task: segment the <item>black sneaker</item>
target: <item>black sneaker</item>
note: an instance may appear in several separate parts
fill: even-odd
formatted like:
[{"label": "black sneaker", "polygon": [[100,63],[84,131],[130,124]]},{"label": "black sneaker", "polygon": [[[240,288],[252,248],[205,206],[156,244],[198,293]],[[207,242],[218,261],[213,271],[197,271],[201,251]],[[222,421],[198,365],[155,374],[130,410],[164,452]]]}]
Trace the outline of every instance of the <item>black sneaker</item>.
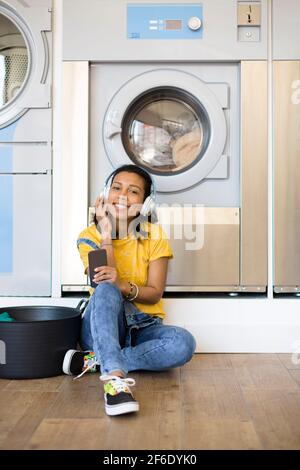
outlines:
[{"label": "black sneaker", "polygon": [[87,372],[96,372],[100,370],[100,367],[95,356],[94,352],[90,351],[86,351],[68,350],[65,355],[62,368],[64,373],[68,375],[75,375],[77,379]]},{"label": "black sneaker", "polygon": [[104,385],[105,412],[110,416],[114,416],[139,411],[139,404],[134,398],[129,387],[135,385],[135,380],[130,378],[121,378],[116,376],[104,375],[100,377],[100,380],[107,381]]}]

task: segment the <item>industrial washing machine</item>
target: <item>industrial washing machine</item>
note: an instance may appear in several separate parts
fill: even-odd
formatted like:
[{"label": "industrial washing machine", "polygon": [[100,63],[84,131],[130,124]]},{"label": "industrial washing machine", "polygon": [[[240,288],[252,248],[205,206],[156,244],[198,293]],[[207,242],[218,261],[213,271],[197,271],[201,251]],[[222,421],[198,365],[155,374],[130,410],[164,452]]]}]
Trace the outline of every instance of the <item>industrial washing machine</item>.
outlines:
[{"label": "industrial washing machine", "polygon": [[51,59],[52,49],[51,16],[51,0],[4,1],[0,0],[0,7],[0,295],[11,296],[51,296],[51,206],[52,164],[51,151],[52,116],[50,99],[51,93]]},{"label": "industrial washing machine", "polygon": [[[62,291],[86,290],[86,282],[76,251],[76,236],[88,224],[88,211],[102,188],[107,175],[120,164],[135,163],[148,170],[155,181],[159,219],[168,232],[175,256],[170,263],[166,290],[173,291],[231,292],[235,291],[266,292],[267,282],[267,1],[205,0],[201,2],[122,1],[91,0],[88,10],[82,11],[80,2],[65,0],[64,5],[64,33],[63,44],[64,66],[64,175],[65,201],[73,200],[74,208],[66,207],[64,213]],[[183,229],[178,237],[178,225]]]}]

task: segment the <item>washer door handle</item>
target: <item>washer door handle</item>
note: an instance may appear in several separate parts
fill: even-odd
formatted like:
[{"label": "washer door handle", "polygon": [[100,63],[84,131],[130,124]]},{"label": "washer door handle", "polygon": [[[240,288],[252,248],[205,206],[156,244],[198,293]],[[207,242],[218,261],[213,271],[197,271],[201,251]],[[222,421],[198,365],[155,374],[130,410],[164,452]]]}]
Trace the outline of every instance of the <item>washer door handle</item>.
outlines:
[{"label": "washer door handle", "polygon": [[113,122],[113,121],[109,119],[106,123],[105,130],[105,137],[109,139],[111,139],[116,135],[121,133],[122,132],[122,128],[118,125]]}]

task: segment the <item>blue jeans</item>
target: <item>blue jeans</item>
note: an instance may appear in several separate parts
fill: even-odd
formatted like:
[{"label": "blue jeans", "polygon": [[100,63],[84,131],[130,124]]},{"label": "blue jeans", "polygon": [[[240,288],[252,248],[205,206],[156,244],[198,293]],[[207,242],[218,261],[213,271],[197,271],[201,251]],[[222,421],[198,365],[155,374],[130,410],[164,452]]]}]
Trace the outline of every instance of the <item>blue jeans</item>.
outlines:
[{"label": "blue jeans", "polygon": [[140,312],[132,303],[124,300],[119,289],[113,283],[101,283],[96,288],[89,302],[82,322],[81,341],[82,350],[89,350],[94,352],[101,366],[101,374],[108,374],[114,371],[122,371],[126,376],[129,371],[144,370],[159,371],[183,365],[191,359],[196,347],[195,340],[191,333],[180,327],[163,325],[161,318]]}]

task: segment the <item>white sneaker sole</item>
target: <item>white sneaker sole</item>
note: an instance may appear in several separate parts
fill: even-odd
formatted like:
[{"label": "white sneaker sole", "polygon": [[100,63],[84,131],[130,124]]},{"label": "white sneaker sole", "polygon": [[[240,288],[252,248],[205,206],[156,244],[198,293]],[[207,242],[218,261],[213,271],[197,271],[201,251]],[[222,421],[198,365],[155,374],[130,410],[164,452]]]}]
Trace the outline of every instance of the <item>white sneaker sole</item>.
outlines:
[{"label": "white sneaker sole", "polygon": [[63,372],[68,375],[73,375],[70,370],[70,366],[71,360],[73,356],[77,351],[75,350],[69,350],[65,355],[62,368]]},{"label": "white sneaker sole", "polygon": [[138,412],[139,410],[139,403],[137,402],[122,403],[118,405],[108,405],[106,402],[106,398],[104,394],[105,404],[105,408],[106,414],[110,416],[114,416],[133,412]]}]

